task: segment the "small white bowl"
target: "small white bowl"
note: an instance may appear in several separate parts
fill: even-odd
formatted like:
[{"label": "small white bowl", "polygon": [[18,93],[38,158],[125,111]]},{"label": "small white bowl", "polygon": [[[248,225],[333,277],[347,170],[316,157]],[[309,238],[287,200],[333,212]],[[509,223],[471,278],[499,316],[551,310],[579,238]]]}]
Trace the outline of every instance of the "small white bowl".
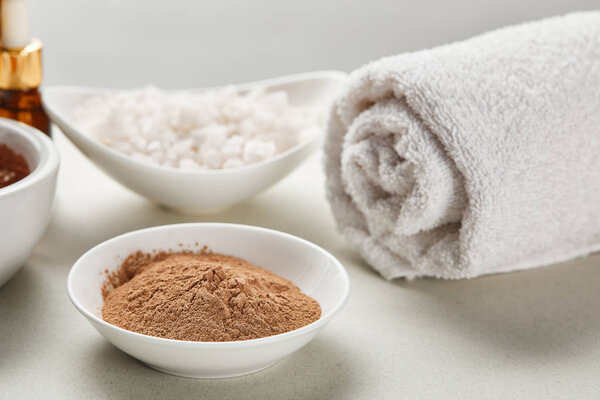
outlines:
[{"label": "small white bowl", "polygon": [[[112,91],[107,89],[67,87],[45,88],[43,95],[44,105],[50,117],[73,143],[99,167],[118,182],[156,203],[187,213],[209,212],[223,209],[248,198],[274,184],[292,171],[322,143],[323,134],[317,135],[270,159],[246,166],[219,170],[197,171],[187,171],[169,167],[160,166],[136,160],[101,143],[77,128],[72,119],[71,114],[76,105],[88,97]],[[348,76],[342,72],[324,71],[289,76],[240,85],[236,85],[242,90],[257,85],[264,86],[268,90],[282,90],[287,92],[291,105],[303,108],[326,111],[346,81]],[[200,91],[208,89],[197,89],[190,92]]]},{"label": "small white bowl", "polygon": [[[349,292],[349,278],[341,263],[325,250],[305,240],[282,232],[251,226],[215,223],[195,223],[162,226],[131,232],[109,240],[96,246],[83,255],[73,266],[68,276],[67,289],[72,303],[91,323],[98,332],[117,347],[154,369],[174,375],[197,378],[223,378],[243,375],[258,371],[270,366],[304,346],[342,309],[347,300]],[[115,271],[126,256],[138,250],[146,251],[175,249],[197,250],[205,245],[215,252],[236,256],[273,272],[293,282],[304,292],[318,301],[322,309],[322,314],[319,320],[294,331],[259,339],[233,342],[197,342],[172,340],[145,335],[122,329],[103,321],[101,317],[102,300],[101,287],[106,278],[105,270]]]},{"label": "small white bowl", "polygon": [[44,232],[50,219],[55,191],[57,174],[59,163],[59,155],[52,141],[44,134],[28,126],[8,119],[0,118],[0,144],[4,144],[25,158],[31,171],[29,175],[15,183],[0,189],[0,286],[7,282],[19,269],[26,261]]}]

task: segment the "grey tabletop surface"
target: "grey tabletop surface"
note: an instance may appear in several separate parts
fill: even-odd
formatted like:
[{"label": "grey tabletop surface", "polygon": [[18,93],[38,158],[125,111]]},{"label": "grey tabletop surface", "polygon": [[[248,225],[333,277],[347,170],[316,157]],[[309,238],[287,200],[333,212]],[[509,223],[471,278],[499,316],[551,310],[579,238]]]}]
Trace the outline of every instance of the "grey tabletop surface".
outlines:
[{"label": "grey tabletop surface", "polygon": [[[600,397],[600,254],[536,270],[458,281],[443,281],[431,279],[385,281],[375,273],[337,232],[325,197],[321,154],[315,154],[293,174],[261,194],[220,214],[192,217],[175,214],[154,205],[113,181],[88,161],[58,130],[54,136],[62,158],[53,218],[42,240],[22,270],[0,290],[0,399],[89,399],[243,398],[372,399],[402,398],[469,399],[596,399]],[[221,380],[196,380],[170,376],[148,368],[106,342],[70,303],[66,293],[66,276],[73,262],[89,248],[115,235],[149,226],[194,221],[219,221],[259,225],[295,234],[328,249],[347,267],[352,284],[351,298],[342,313],[309,345],[267,370],[241,378]],[[33,32],[45,41],[46,85],[63,84],[125,88],[151,84],[169,88],[213,86],[312,70],[333,69],[348,71],[378,57],[457,40],[499,26],[596,6],[596,1],[475,1],[318,1],[288,2],[266,1],[105,1],[31,0]]]}]

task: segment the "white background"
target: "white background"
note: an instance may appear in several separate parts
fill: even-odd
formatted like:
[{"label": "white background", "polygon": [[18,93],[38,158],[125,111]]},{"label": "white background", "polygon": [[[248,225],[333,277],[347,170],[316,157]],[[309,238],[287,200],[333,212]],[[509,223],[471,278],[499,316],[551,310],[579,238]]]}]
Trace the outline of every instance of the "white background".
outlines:
[{"label": "white background", "polygon": [[430,47],[466,38],[490,29],[576,10],[591,9],[600,5],[597,0],[250,0],[206,1],[202,0],[31,0],[32,31],[46,42],[45,67],[47,84],[72,84],[128,88],[152,83],[167,88],[180,88],[206,86],[254,80],[291,73],[322,69],[352,70],[369,61],[388,55]]}]

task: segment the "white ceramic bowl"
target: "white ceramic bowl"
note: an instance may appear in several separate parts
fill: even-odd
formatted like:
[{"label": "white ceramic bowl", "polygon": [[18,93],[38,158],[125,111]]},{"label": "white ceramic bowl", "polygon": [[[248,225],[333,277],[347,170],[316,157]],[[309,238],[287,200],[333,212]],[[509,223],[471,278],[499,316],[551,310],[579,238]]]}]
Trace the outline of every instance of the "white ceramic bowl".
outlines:
[{"label": "white ceramic bowl", "polygon": [[[160,371],[180,376],[200,378],[222,378],[244,375],[267,368],[307,344],[343,308],[349,293],[349,278],[344,268],[336,258],[321,248],[307,241],[291,235],[263,228],[241,225],[213,223],[194,223],[162,226],[131,232],[101,243],[84,254],[74,265],[69,273],[67,285],[69,297],[74,305],[91,323],[98,332],[117,347],[151,367]],[[155,250],[182,249],[194,250],[199,248],[196,242],[201,247],[205,245],[215,252],[236,256],[269,270],[293,282],[304,292],[318,301],[322,309],[322,314],[319,320],[302,328],[286,333],[260,339],[232,342],[198,342],[171,340],[135,333],[104,322],[101,318],[102,297],[101,288],[106,276],[105,270],[114,271],[126,256],[138,250],[149,252]]]},{"label": "white ceramic bowl", "polygon": [[[133,159],[111,148],[88,136],[77,128],[71,118],[72,109],[87,97],[111,91],[106,89],[67,87],[53,87],[44,89],[43,97],[45,108],[52,119],[72,142],[99,167],[123,185],[157,203],[187,213],[208,212],[223,209],[244,200],[274,184],[292,171],[320,145],[323,135],[318,135],[270,159],[243,167],[220,170],[200,171],[184,171],[174,168],[159,166]],[[326,71],[309,73],[238,85],[241,90],[258,84],[270,90],[282,90],[287,92],[291,104],[298,107],[326,111],[346,81],[347,75],[341,72]],[[208,89],[195,89],[199,91]]]},{"label": "white ceramic bowl", "polygon": [[46,229],[51,213],[56,184],[56,180],[59,162],[59,155],[52,141],[45,135],[37,130],[20,123],[0,118],[0,144],[5,144],[16,152],[24,156],[29,166],[31,173],[23,179],[13,184],[0,189],[0,286],[7,282],[25,262]]}]

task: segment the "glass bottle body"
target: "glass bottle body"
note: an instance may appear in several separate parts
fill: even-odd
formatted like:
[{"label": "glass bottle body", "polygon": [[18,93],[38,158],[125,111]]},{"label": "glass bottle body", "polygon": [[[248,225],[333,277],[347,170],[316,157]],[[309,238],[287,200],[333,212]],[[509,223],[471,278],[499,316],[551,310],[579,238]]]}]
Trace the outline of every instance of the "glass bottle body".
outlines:
[{"label": "glass bottle body", "polygon": [[43,108],[40,92],[37,88],[23,90],[10,90],[0,89],[0,117],[16,120],[36,128],[51,137],[51,126],[49,118]]}]

